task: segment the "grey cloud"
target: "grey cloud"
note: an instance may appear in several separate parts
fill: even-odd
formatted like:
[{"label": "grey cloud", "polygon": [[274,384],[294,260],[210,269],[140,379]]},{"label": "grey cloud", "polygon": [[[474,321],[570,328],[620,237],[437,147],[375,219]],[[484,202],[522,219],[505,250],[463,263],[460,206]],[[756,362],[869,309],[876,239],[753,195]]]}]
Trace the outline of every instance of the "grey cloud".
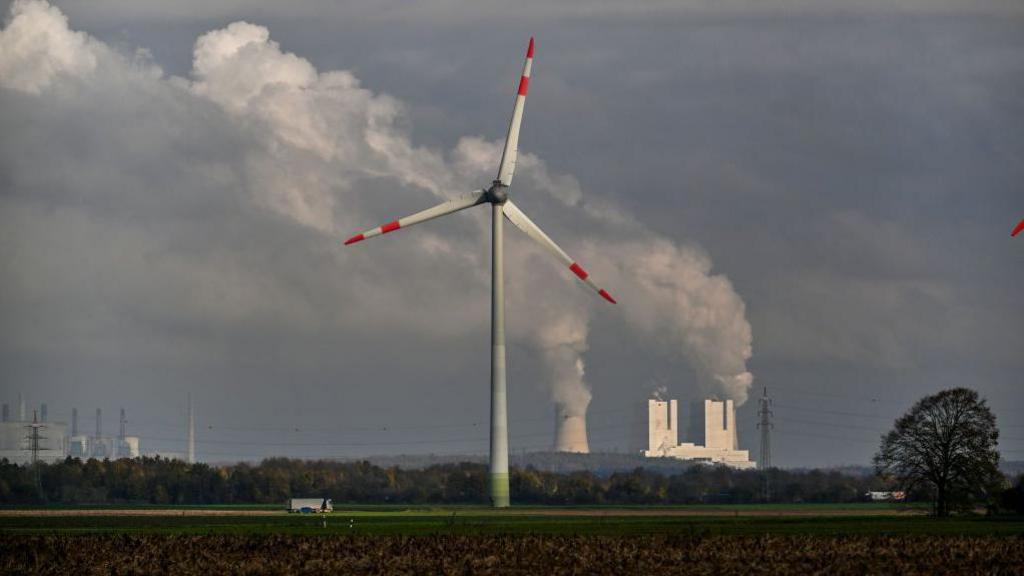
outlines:
[{"label": "grey cloud", "polygon": [[[240,21],[198,37],[190,78],[167,76],[145,59],[140,61],[70,29],[59,11],[40,2],[16,2],[0,42],[20,46],[24,34],[55,40],[41,55],[9,55],[11,65],[24,70],[23,58],[60,63],[41,78],[18,73],[5,79],[4,123],[22,125],[30,140],[11,139],[5,216],[17,241],[7,257],[23,282],[11,294],[4,325],[12,353],[27,346],[26,358],[57,357],[73,348],[80,362],[181,364],[179,371],[210,371],[228,356],[286,349],[296,362],[324,360],[304,347],[317,338],[335,342],[356,338],[374,346],[402,336],[432,338],[478,333],[485,323],[486,254],[477,247],[484,234],[484,216],[476,213],[449,227],[468,231],[451,238],[437,225],[361,250],[343,250],[338,244],[342,230],[355,230],[381,219],[382,207],[408,212],[460,191],[465,182],[486,183],[499,155],[495,141],[462,137],[450,153],[412,144],[400,121],[405,109],[397,99],[366,90],[349,71],[318,72],[307,60],[281,49],[264,27]],[[750,329],[743,316],[743,303],[722,277],[709,277],[710,261],[641,229],[607,202],[584,203],[578,182],[570,176],[549,173],[539,157],[523,154],[517,186],[546,222],[597,216],[592,224],[619,232],[607,240],[566,229],[557,236],[572,252],[588,254],[611,286],[620,285],[631,302],[622,311],[645,337],[668,342],[661,354],[684,354],[691,360],[705,389],[744,400],[749,383]],[[582,372],[587,320],[596,306],[569,283],[569,274],[546,262],[534,246],[521,242],[509,251],[512,337],[544,351],[550,399],[584,413],[591,394]],[[17,306],[18,300],[37,301],[46,311],[40,314]],[[678,311],[655,321],[662,300]],[[656,261],[645,258],[646,244],[658,245]],[[247,398],[256,398],[267,383],[257,381]],[[255,363],[285,362],[278,352]],[[77,59],[67,59],[65,46],[73,46]]]},{"label": "grey cloud", "polygon": [[[551,369],[536,331],[570,320],[586,322],[586,351],[578,352],[591,402],[594,448],[621,446],[616,414],[661,381],[682,399],[709,390],[701,365],[676,342],[684,336],[717,350],[715,338],[672,334],[649,310],[673,309],[671,297],[637,309],[676,277],[650,277],[651,290],[633,276],[661,247],[695,261],[715,257],[706,282],[724,272],[750,319],[750,370],[787,402],[850,411],[851,397],[880,397],[860,411],[892,415],[902,403],[944,384],[972,384],[992,399],[1003,422],[1022,424],[1018,394],[1022,333],[1017,325],[1023,265],[1006,232],[1020,216],[1021,85],[1021,20],[1017,3],[775,3],[658,6],[601,4],[585,11],[560,3],[521,7],[423,5],[431,14],[379,5],[177,4],[61,3],[72,24],[103,40],[85,40],[99,55],[91,76],[61,72],[38,95],[0,90],[0,129],[0,170],[3,195],[5,285],[2,298],[4,391],[34,384],[39,392],[79,402],[127,400],[130,414],[173,403],[186,382],[204,389],[219,422],[308,422],[389,423],[465,422],[486,411],[487,261],[484,214],[464,214],[353,250],[337,246],[343,235],[489,181],[525,36],[538,35],[539,55],[524,134],[524,171],[517,175],[517,202],[618,296],[623,305],[610,311],[511,229],[508,246],[513,419],[550,417]],[[192,68],[195,39],[239,19],[266,26],[282,50],[233,69],[308,58],[315,71],[297,91],[271,87],[239,111],[226,99],[197,93],[205,78]],[[790,464],[864,462],[872,445],[814,440],[815,430],[779,422],[801,449],[776,451]],[[484,449],[486,442],[380,446],[365,451]],[[376,114],[385,120],[373,139],[349,136]],[[323,406],[304,412],[291,404],[312,396]],[[406,436],[383,432],[377,440],[401,442]],[[243,449],[211,443],[210,453]],[[548,443],[542,433],[517,445]]]}]

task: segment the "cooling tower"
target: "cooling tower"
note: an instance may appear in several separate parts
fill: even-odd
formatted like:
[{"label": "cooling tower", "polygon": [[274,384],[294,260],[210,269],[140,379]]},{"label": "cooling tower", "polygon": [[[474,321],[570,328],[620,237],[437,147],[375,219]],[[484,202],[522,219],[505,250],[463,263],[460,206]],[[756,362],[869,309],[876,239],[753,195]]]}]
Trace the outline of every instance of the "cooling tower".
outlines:
[{"label": "cooling tower", "polygon": [[579,415],[570,415],[563,406],[556,406],[555,413],[555,435],[554,450],[558,452],[583,453],[589,453],[589,447],[587,437],[585,416]]}]

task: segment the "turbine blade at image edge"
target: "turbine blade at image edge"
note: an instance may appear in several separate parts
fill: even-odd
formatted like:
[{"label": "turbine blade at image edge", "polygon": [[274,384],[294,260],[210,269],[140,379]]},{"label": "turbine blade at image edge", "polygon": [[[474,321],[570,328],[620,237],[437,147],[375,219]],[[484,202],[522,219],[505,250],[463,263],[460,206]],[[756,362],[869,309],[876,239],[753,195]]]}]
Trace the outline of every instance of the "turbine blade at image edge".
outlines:
[{"label": "turbine blade at image edge", "polygon": [[534,38],[531,37],[529,43],[510,122],[498,174],[497,180],[506,186],[510,186],[517,162],[519,134],[530,80],[534,51]]},{"label": "turbine blade at image edge", "polygon": [[372,237],[384,234],[456,212],[484,202],[485,198],[485,191],[478,191],[459,196],[430,208],[371,229],[351,237],[344,242],[345,245],[353,244]]},{"label": "turbine blade at image edge", "polygon": [[570,269],[575,275],[607,301],[613,304],[618,302],[605,290],[596,285],[585,270],[576,262],[542,230],[511,201],[506,201],[503,205],[503,213],[510,222],[543,247],[564,265]]}]

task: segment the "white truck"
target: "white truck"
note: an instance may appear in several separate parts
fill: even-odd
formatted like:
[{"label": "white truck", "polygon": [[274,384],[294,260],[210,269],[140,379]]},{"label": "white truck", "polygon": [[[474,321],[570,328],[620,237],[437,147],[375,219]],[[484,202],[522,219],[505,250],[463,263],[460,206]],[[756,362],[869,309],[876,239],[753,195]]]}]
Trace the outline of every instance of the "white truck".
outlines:
[{"label": "white truck", "polygon": [[864,494],[872,501],[886,501],[901,502],[906,499],[906,495],[905,491],[871,491]]},{"label": "white truck", "polygon": [[293,498],[288,500],[287,507],[288,511],[292,513],[308,513],[333,512],[333,507],[331,499],[327,498]]}]

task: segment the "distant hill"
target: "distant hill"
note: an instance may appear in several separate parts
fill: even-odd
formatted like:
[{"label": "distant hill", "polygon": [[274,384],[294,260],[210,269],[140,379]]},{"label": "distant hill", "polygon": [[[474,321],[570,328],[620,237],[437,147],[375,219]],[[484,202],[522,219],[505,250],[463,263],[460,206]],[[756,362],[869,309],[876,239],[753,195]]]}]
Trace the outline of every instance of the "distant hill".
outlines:
[{"label": "distant hill", "polygon": [[[673,474],[686,470],[696,464],[669,458],[647,458],[643,456],[619,453],[604,453],[576,454],[556,452],[513,453],[510,458],[510,465],[521,468],[531,467],[543,471],[561,473],[585,471],[604,477],[617,472],[627,472],[639,468],[666,474]],[[488,460],[486,455],[420,455],[374,456],[352,460],[367,461],[382,467],[398,466],[404,469],[420,469],[439,464],[452,464],[465,462],[486,464]],[[819,470],[833,471],[853,477],[865,477],[874,475],[873,467],[866,465],[848,465],[819,468]],[[1004,474],[1013,477],[1024,474],[1024,461],[1004,461],[999,464]],[[814,469],[801,467],[789,469],[795,472]]]},{"label": "distant hill", "polygon": [[[556,452],[535,452],[514,454],[510,456],[510,466],[522,468],[531,468],[547,472],[564,473],[586,471],[602,477],[606,477],[617,472],[627,472],[640,468],[665,474],[673,474],[692,468],[693,463],[670,458],[647,458],[642,456],[618,453],[601,453],[579,454]],[[407,469],[419,469],[438,464],[450,464],[464,462],[487,463],[487,457],[482,455],[410,455],[408,456],[383,456],[360,458],[382,467],[396,466]]]}]

